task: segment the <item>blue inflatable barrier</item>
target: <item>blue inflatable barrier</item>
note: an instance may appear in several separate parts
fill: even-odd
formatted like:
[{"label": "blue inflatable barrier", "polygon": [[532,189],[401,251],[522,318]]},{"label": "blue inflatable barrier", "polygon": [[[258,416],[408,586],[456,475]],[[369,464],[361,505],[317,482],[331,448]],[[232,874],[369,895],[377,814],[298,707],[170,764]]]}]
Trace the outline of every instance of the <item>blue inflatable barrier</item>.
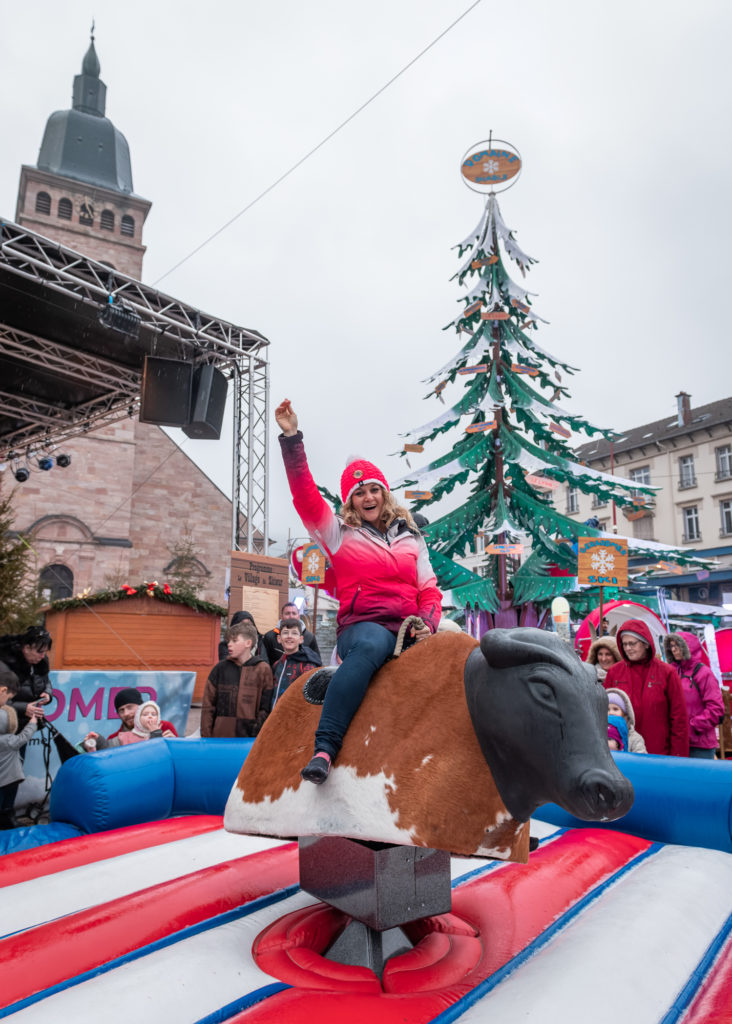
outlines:
[{"label": "blue inflatable barrier", "polygon": [[622,819],[610,823],[586,822],[571,815],[555,804],[544,805],[537,810],[536,817],[549,823],[577,828],[609,828],[665,843],[702,847],[732,853],[732,767],[728,762],[641,754],[618,753],[613,755],[621,772],[633,783],[636,797],[632,808]]},{"label": "blue inflatable barrier", "polygon": [[104,831],[183,814],[222,814],[231,788],[254,740],[201,740],[171,739],[136,744],[72,758],[63,764],[58,772],[51,792],[50,811],[52,822],[66,822],[87,833]]}]

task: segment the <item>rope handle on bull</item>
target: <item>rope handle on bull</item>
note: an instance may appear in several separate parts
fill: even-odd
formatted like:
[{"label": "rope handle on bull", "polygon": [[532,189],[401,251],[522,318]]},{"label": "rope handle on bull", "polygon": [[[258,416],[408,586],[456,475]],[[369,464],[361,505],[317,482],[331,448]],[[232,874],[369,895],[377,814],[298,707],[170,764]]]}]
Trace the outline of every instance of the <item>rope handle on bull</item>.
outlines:
[{"label": "rope handle on bull", "polygon": [[411,627],[415,627],[419,629],[425,628],[425,624],[421,617],[415,615],[411,615],[404,620],[399,629],[395,646],[394,652],[392,657],[396,658],[401,655],[407,629]]}]

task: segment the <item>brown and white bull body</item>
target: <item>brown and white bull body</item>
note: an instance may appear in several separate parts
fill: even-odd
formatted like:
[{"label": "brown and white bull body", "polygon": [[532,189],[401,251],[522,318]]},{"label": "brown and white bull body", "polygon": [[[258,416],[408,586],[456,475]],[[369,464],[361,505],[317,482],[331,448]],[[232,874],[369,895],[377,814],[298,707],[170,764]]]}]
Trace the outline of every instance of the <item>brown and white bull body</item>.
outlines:
[{"label": "brown and white bull body", "polygon": [[[308,675],[292,684],[262,729],[245,762],[227,802],[224,827],[233,832],[279,836],[330,835],[447,850],[457,855],[477,855],[524,862],[528,856],[528,817],[512,816],[501,796],[475,730],[466,698],[464,675],[468,658],[479,645],[465,634],[437,634],[405,652],[379,670],[349,728],[340,753],[327,781],[319,787],[301,780],[300,770],[310,757],[321,708],[306,701],[302,691]],[[515,750],[517,772],[521,771],[521,750]]]}]

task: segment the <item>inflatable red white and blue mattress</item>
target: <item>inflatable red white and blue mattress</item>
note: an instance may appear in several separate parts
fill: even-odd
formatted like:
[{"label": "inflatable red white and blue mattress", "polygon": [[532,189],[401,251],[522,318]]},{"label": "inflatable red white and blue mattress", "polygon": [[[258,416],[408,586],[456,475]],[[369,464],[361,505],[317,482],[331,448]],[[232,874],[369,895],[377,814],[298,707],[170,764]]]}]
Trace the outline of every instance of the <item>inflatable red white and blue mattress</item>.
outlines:
[{"label": "inflatable red white and blue mattress", "polygon": [[381,981],[367,968],[334,963],[322,955],[344,923],[344,916],[299,889],[297,843],[225,833],[220,813],[248,748],[248,741],[169,740],[75,758],[63,765],[53,789],[51,825],[4,834],[0,878],[0,1015],[16,1024],[101,1020],[108,1024],[192,1024],[196,1022],[396,1024],[521,1021],[644,1024],[732,1021],[732,777],[725,763],[617,754],[618,767],[633,783],[637,797],[631,813],[611,827],[582,827],[554,805],[542,809],[530,828],[540,844],[526,865],[473,858],[452,858],[452,913],[404,927],[416,947],[388,961]]}]

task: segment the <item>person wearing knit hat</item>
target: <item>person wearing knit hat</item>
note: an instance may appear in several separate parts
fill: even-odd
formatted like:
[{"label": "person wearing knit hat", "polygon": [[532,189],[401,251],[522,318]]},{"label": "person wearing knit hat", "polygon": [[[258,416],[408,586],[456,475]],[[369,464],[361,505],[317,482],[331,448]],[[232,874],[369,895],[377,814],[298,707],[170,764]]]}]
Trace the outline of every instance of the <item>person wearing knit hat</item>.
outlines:
[{"label": "person wearing knit hat", "polygon": [[634,711],[638,730],[644,738],[648,753],[679,756],[689,756],[689,725],[686,704],[679,678],[672,668],[655,655],[653,637],[647,625],[641,619],[630,619],[621,625],[616,636],[621,660],[610,668],[602,684],[606,690],[617,689],[628,695]]},{"label": "person wearing knit hat", "polygon": [[625,721],[627,728],[627,742],[624,749],[631,753],[647,753],[646,746],[643,738],[635,727],[635,716],[630,697],[620,689],[610,689],[606,691],[609,703],[608,712],[608,720],[613,716],[619,716]]},{"label": "person wearing knit hat", "polygon": [[315,737],[314,756],[301,772],[303,778],[318,785],[325,781],[341,747],[345,733],[364,696],[371,678],[393,653],[397,633],[404,619],[414,614],[422,620],[422,625],[410,627],[412,641],[422,642],[437,630],[441,614],[441,596],[423,539],[408,510],[396,503],[383,472],[372,462],[359,456],[349,456],[340,481],[342,504],[338,517],[324,500],[310,473],[298,421],[288,398],[278,406],[274,414],[282,433],[279,438],[294,505],[310,537],[324,549],[335,574],[339,608],[337,616],[337,650],[342,662],[330,680]]}]

